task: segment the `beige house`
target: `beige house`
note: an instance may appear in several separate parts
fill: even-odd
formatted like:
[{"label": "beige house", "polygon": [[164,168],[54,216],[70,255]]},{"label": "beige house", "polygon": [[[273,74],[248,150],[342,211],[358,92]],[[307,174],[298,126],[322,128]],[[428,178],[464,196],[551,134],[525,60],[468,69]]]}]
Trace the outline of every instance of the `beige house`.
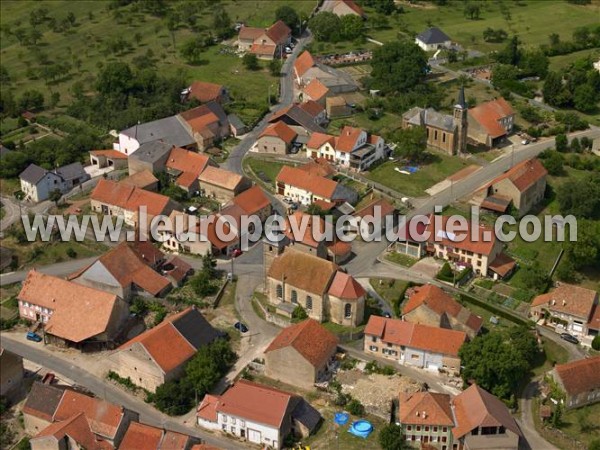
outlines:
[{"label": "beige house", "polygon": [[201,346],[207,345],[219,337],[220,333],[212,327],[195,307],[190,307],[185,310],[168,318],[157,326],[144,332],[126,343],[110,356],[112,370],[124,378],[130,378],[134,384],[153,392],[163,383],[177,379],[182,375],[185,364],[193,357]]},{"label": "beige house", "polygon": [[[210,241],[204,236],[202,236],[202,225],[199,218],[177,211],[173,211],[169,217],[172,225],[172,229],[161,229],[159,232],[163,240],[162,247],[167,251],[175,253],[187,253],[195,255],[204,255],[212,252],[212,246]],[[189,234],[192,238],[186,239],[178,234],[180,232],[183,234]]]},{"label": "beige house", "polygon": [[473,202],[485,209],[500,213],[506,213],[511,204],[517,209],[519,217],[524,216],[536,205],[543,200],[545,194],[547,171],[539,159],[535,158],[520,163],[498,177],[477,192],[473,198]]},{"label": "beige house", "polygon": [[567,409],[577,408],[583,406],[595,403],[600,401],[600,356],[595,356],[590,358],[574,361],[564,364],[557,364],[551,372],[550,370],[550,375],[565,395],[564,403]]},{"label": "beige house", "polygon": [[16,398],[21,390],[24,373],[23,360],[21,356],[0,347],[0,396],[10,398]]},{"label": "beige house", "polygon": [[281,121],[268,125],[260,135],[256,143],[256,149],[262,153],[271,153],[283,155],[288,154],[295,139],[298,135],[296,131],[282,121]]},{"label": "beige house", "polygon": [[327,330],[316,321],[312,319],[308,319],[302,322],[283,329],[265,350],[265,376],[292,385],[307,389],[312,389],[314,384],[327,379],[330,365],[334,360],[337,349],[338,340],[336,336]]},{"label": "beige house", "polygon": [[352,0],[335,0],[332,7],[331,11],[338,16],[353,15],[363,18],[366,17],[363,9]]},{"label": "beige house", "polygon": [[340,271],[337,265],[332,262],[290,247],[274,259],[267,272],[267,293],[269,302],[278,308],[282,313],[290,315],[297,305],[305,309],[309,317],[321,322],[329,321],[346,326],[356,326],[361,324],[364,318],[364,308],[366,293],[362,287],[353,277]]},{"label": "beige house", "polygon": [[494,147],[505,139],[513,131],[514,119],[515,113],[510,105],[503,97],[487,102],[481,104],[468,110],[468,137],[473,140],[489,147]]},{"label": "beige house", "polygon": [[242,51],[254,54],[259,58],[269,60],[282,55],[285,47],[291,42],[291,29],[283,22],[279,20],[266,29],[250,27],[244,26],[240,28],[238,36],[238,48]]},{"label": "beige house", "polygon": [[223,204],[232,200],[233,198],[252,186],[252,182],[247,178],[241,175],[219,168],[209,166],[199,175],[200,188],[203,195],[214,199]]},{"label": "beige house", "polygon": [[113,167],[115,170],[125,168],[128,166],[128,156],[116,150],[112,149],[108,149],[106,150],[94,150],[90,151],[90,163],[98,167],[98,168]]}]

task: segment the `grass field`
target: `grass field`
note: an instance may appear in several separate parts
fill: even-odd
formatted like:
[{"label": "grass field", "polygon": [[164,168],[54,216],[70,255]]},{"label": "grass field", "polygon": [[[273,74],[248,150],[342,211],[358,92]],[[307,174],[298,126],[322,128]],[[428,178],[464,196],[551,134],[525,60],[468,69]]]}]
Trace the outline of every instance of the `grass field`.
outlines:
[{"label": "grass field", "polygon": [[[597,24],[600,16],[600,2],[594,1],[591,5],[583,6],[570,4],[562,0],[524,0],[516,2],[477,2],[481,9],[480,20],[468,20],[464,14],[464,2],[448,2],[448,6],[436,7],[428,3],[426,7],[411,7],[404,2],[403,6],[405,13],[389,17],[390,28],[371,31],[370,36],[377,40],[384,42],[395,40],[399,30],[410,35],[418,34],[430,26],[438,26],[453,40],[468,48],[486,52],[502,48],[503,44],[488,43],[483,41],[482,33],[486,28],[503,29],[510,35],[517,34],[526,46],[537,46],[548,42],[548,35],[554,32],[560,35],[561,40],[571,40],[572,31],[580,26]],[[507,5],[510,16],[510,21],[501,11],[501,4]],[[373,11],[367,10],[367,14]]]},{"label": "grass field", "polygon": [[577,60],[585,58],[589,56],[593,61],[597,61],[600,56],[600,49],[589,49],[563,55],[554,56],[549,58],[550,62],[550,70],[555,71],[566,67]]},{"label": "grass field", "polygon": [[245,170],[248,175],[254,175],[254,178],[262,182],[264,186],[273,191],[275,187],[274,184],[277,176],[284,164],[280,162],[264,160],[252,157],[248,157],[244,159],[243,164]]},{"label": "grass field", "polygon": [[422,196],[426,195],[425,190],[430,187],[446,178],[450,175],[466,167],[469,163],[457,157],[453,157],[436,152],[432,154],[431,162],[421,165],[419,171],[410,175],[404,175],[394,170],[398,165],[394,162],[387,162],[370,171],[367,177],[372,180],[380,183],[403,194],[410,196]]},{"label": "grass field", "polygon": [[360,112],[350,117],[337,119],[333,119],[328,126],[328,131],[334,134],[338,134],[343,127],[347,125],[363,128],[371,133],[385,136],[401,127],[402,121],[400,116],[392,113],[384,112],[380,118],[374,120],[369,118],[366,112]]}]

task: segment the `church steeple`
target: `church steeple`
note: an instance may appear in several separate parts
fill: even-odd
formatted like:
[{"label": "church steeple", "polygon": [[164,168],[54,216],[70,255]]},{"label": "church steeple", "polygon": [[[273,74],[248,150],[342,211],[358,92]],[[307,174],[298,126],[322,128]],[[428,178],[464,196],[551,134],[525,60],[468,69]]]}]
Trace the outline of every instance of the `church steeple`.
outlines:
[{"label": "church steeple", "polygon": [[456,145],[455,150],[459,155],[466,152],[468,120],[468,107],[465,100],[464,85],[461,85],[459,92],[457,101],[454,108],[453,120],[457,130],[457,135],[455,139]]},{"label": "church steeple", "polygon": [[461,85],[461,87],[459,91],[457,102],[455,106],[455,107],[459,107],[462,109],[467,109],[467,105],[465,99],[464,89],[464,85]]}]

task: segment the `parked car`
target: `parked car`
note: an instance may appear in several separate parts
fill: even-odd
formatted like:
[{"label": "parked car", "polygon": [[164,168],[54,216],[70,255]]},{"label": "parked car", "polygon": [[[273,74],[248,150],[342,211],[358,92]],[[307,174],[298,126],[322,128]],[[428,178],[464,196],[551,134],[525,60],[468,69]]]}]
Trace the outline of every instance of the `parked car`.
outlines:
[{"label": "parked car", "polygon": [[237,257],[243,254],[243,251],[241,249],[237,248],[232,251],[232,257],[236,258]]},{"label": "parked car", "polygon": [[292,204],[293,202],[293,200],[289,197],[283,197],[283,202],[288,204]]},{"label": "parked car", "polygon": [[233,327],[242,333],[244,333],[248,332],[249,329],[248,328],[244,323],[240,322],[236,322]]},{"label": "parked car", "polygon": [[575,344],[579,344],[579,340],[575,337],[568,333],[561,333],[560,337],[564,340],[571,343]]},{"label": "parked car", "polygon": [[390,318],[392,317],[390,313],[386,311],[386,312],[383,313],[383,316],[386,318]]},{"label": "parked car", "polygon": [[27,340],[33,341],[36,342],[40,342],[42,341],[42,337],[37,334],[37,333],[30,331],[28,331],[26,336]]},{"label": "parked car", "polygon": [[521,141],[521,144],[523,145],[527,145],[531,142],[527,139],[525,139]]},{"label": "parked car", "polygon": [[298,204],[296,203],[291,203],[290,205],[290,209],[294,211],[298,209]]}]

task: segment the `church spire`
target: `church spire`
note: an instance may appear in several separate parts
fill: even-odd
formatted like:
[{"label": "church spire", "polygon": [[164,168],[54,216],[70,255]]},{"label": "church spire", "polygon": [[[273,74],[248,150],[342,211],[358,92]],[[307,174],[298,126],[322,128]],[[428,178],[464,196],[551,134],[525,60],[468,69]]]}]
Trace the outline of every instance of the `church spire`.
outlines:
[{"label": "church spire", "polygon": [[465,101],[464,86],[465,85],[461,85],[461,88],[460,88],[458,97],[456,107],[459,107],[466,110],[467,106]]}]

